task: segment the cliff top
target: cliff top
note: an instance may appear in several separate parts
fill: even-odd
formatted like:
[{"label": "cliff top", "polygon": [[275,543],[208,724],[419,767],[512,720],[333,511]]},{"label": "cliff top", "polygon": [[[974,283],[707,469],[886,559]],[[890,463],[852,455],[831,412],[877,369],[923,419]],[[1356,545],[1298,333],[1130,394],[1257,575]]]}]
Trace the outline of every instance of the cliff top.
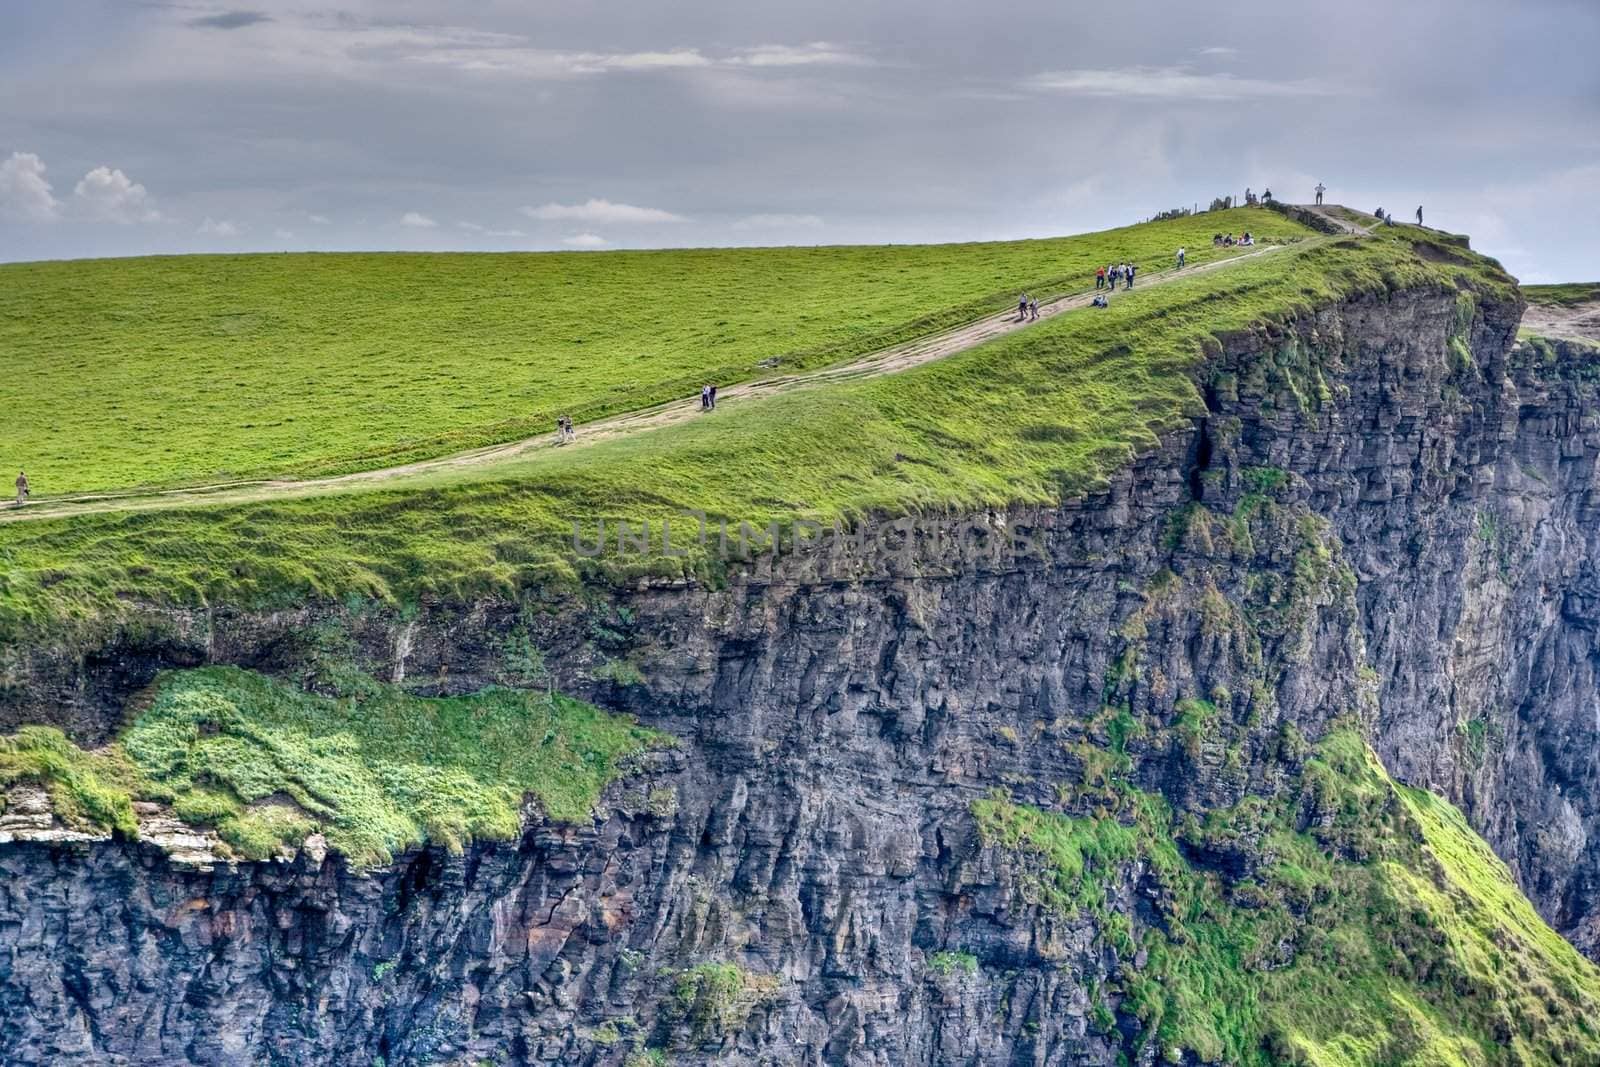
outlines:
[{"label": "cliff top", "polygon": [[[694,401],[680,402],[662,422],[580,440],[580,448],[497,452],[485,463],[423,465],[377,482],[285,483],[212,506],[169,495],[86,504],[109,513],[0,524],[0,549],[8,563],[0,587],[0,629],[38,629],[115,617],[137,601],[272,606],[317,597],[373,597],[399,603],[436,595],[469,596],[578,577],[572,544],[574,523],[591,532],[600,517],[657,523],[687,507],[757,526],[808,519],[825,525],[857,516],[1051,503],[1086,491],[1204,407],[1193,374],[1226,335],[1254,330],[1321,304],[1415,287],[1460,290],[1469,299],[1513,300],[1515,282],[1456,238],[1405,226],[1368,236],[1315,236],[1273,212],[1245,209],[1057,243],[881,250],[885,262],[935,274],[950,255],[978,260],[945,299],[994,290],[994,272],[1069,267],[1056,285],[1081,285],[1094,264],[1188,241],[1194,265],[1159,283],[1113,294],[1109,308],[1080,308],[1088,296],[1065,297],[1060,313],[919,365],[914,354],[777,383],[702,418]],[[66,404],[33,404],[32,425],[62,449],[80,448],[103,479],[127,468],[115,423],[74,436],[66,426],[89,426]],[[295,393],[304,451],[264,445],[256,460],[283,452],[285,462],[309,462],[320,438],[353,433],[361,415],[341,415],[331,383],[322,394]],[[215,442],[235,400],[179,400],[168,368],[134,393],[147,405],[174,404],[168,440],[178,441],[190,412],[217,405],[208,428],[172,454]],[[674,387],[663,362],[640,361],[635,376],[614,375],[615,398],[594,400],[596,411]],[[1199,261],[1234,252],[1211,244],[1212,232],[1248,228],[1262,236],[1254,254],[1208,270]],[[490,392],[506,363],[490,359],[470,385],[461,373],[416,408],[448,406],[452,390]],[[609,561],[611,574],[682,572],[706,560]],[[741,252],[618,256],[618,271],[638,262],[679,265]],[[586,289],[567,305],[567,328],[587,335],[597,312]],[[737,320],[778,331],[785,295]],[[220,258],[183,264],[215,263],[219,287],[231,272],[283,257]],[[83,271],[168,269],[163,260],[81,264]],[[455,331],[476,339],[466,289],[459,289]],[[363,380],[371,364],[336,373],[323,364],[326,383]],[[51,501],[37,498],[26,510],[0,512],[7,521],[46,513]],[[590,381],[593,365],[560,357],[578,381]],[[806,249],[770,252],[798,272]],[[28,464],[37,492],[45,492],[51,468]],[[798,358],[837,363],[840,348]],[[476,261],[503,268],[523,260],[483,256]],[[236,442],[251,437],[242,425],[224,436]],[[835,289],[828,298],[850,307],[851,297]],[[48,279],[59,265],[29,267]],[[241,369],[239,382],[271,371]],[[313,271],[340,259],[318,256]]]}]

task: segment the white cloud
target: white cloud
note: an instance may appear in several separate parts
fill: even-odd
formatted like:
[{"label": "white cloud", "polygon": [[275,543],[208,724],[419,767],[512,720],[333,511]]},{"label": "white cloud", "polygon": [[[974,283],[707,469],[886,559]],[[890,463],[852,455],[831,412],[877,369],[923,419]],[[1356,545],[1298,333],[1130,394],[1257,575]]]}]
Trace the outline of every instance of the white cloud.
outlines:
[{"label": "white cloud", "polygon": [[528,47],[495,44],[486,46],[424,48],[403,56],[405,61],[443,67],[469,73],[510,75],[538,79],[560,79],[616,72],[631,72],[701,68],[711,66],[714,61],[694,49],[626,53],[558,52]]},{"label": "white cloud", "polygon": [[1230,46],[1212,46],[1199,49],[1199,54],[1204,56],[1219,57],[1229,57],[1237,54],[1238,49]]},{"label": "white cloud", "polygon": [[759,213],[743,217],[733,223],[734,230],[788,229],[813,229],[822,227],[825,223],[820,216],[812,214]]},{"label": "white cloud", "polygon": [[523,207],[522,212],[532,218],[545,221],[576,221],[607,224],[648,223],[671,223],[685,221],[684,217],[661,209],[612,202],[602,199],[591,199],[581,204],[567,205],[548,203],[538,207]]},{"label": "white cloud", "polygon": [[294,232],[282,227],[274,229],[274,237],[281,241],[293,240],[295,236]]},{"label": "white cloud", "polygon": [[214,220],[207,216],[197,230],[200,235],[229,238],[238,236],[241,231],[238,225],[228,220]]},{"label": "white cloud", "polygon": [[576,249],[598,249],[606,246],[608,242],[602,237],[593,233],[586,232],[562,238],[563,244]]},{"label": "white cloud", "polygon": [[400,224],[409,228],[426,229],[436,228],[437,224],[435,220],[423,214],[413,211],[408,211],[401,217]]},{"label": "white cloud", "polygon": [[1097,97],[1134,98],[1154,98],[1211,101],[1337,95],[1335,90],[1314,80],[1274,81],[1236,76],[1228,73],[1200,74],[1183,67],[1129,67],[1112,69],[1082,69],[1042,73],[1027,80],[1025,85],[1033,89]]},{"label": "white cloud", "polygon": [[515,229],[493,229],[468,221],[461,221],[456,224],[461,229],[468,232],[496,238],[520,238],[528,236],[522,231]]},{"label": "white cloud", "polygon": [[331,219],[324,215],[312,213],[307,216],[309,222],[318,225],[327,225],[331,224]]},{"label": "white cloud", "polygon": [[131,180],[119,169],[102,166],[89,171],[75,186],[75,198],[89,216],[122,224],[160,221],[163,217],[154,207],[144,186]]},{"label": "white cloud", "polygon": [[873,61],[867,57],[847,51],[825,42],[818,41],[799,46],[775,45],[766,45],[754,47],[728,59],[729,64],[756,67],[785,67],[819,65],[852,66],[873,66]]},{"label": "white cloud", "polygon": [[44,222],[57,219],[60,205],[53,194],[51,185],[45,176],[46,168],[39,156],[31,153],[13,152],[9,158],[0,164],[0,216],[21,221]]}]

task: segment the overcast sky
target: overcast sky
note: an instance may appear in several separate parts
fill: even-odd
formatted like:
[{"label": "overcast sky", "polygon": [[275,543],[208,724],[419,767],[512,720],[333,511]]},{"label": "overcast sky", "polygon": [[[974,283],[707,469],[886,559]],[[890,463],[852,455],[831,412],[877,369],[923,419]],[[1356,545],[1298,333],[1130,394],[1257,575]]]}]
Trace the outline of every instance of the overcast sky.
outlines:
[{"label": "overcast sky", "polygon": [[191,251],[310,249],[521,249],[958,240],[1052,235],[1116,225],[1248,187],[1303,201],[1321,179],[1332,201],[1409,216],[1421,202],[1431,224],[1462,231],[1527,281],[1600,279],[1600,1],[1584,0],[1348,0],[1336,2],[1143,0],[1101,3],[860,0],[609,0],[258,0],[248,6],[126,0],[5,0],[0,5],[0,260]]}]

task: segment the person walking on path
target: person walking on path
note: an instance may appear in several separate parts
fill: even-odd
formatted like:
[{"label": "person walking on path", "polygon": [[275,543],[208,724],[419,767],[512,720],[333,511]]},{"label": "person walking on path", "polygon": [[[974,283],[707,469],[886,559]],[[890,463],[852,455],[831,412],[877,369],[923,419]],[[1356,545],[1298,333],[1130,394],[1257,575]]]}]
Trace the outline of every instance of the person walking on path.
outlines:
[{"label": "person walking on path", "polygon": [[1030,298],[1029,309],[1030,321],[1037,321],[1039,317],[1039,306],[1036,298]]},{"label": "person walking on path", "polygon": [[1417,224],[1419,227],[1423,225],[1423,209],[1420,204],[1416,211]]},{"label": "person walking on path", "polygon": [[710,388],[709,384],[703,384],[701,394],[701,400],[702,410],[709,410],[710,406]]},{"label": "person walking on path", "polygon": [[1186,249],[1181,246],[1177,252],[1176,261],[1177,270],[1185,267],[1186,261]]},{"label": "person walking on path", "polygon": [[1101,290],[1105,288],[1106,282],[1106,268],[1102,266],[1097,269],[1096,274],[1096,289]]},{"label": "person walking on path", "polygon": [[15,483],[16,491],[16,506],[20,508],[25,504],[30,492],[30,488],[28,479],[24,471],[20,470]]},{"label": "person walking on path", "polygon": [[710,409],[714,410],[716,405],[717,391],[717,387],[714,383],[709,386],[709,392],[708,396]]},{"label": "person walking on path", "polygon": [[1315,204],[1321,206],[1323,202],[1325,190],[1325,186],[1319,181],[1314,190],[1315,196]]},{"label": "person walking on path", "polygon": [[1136,264],[1129,264],[1126,269],[1126,289],[1132,289],[1137,269]]},{"label": "person walking on path", "polygon": [[1019,295],[1018,308],[1018,323],[1026,319],[1029,296],[1024,292]]}]

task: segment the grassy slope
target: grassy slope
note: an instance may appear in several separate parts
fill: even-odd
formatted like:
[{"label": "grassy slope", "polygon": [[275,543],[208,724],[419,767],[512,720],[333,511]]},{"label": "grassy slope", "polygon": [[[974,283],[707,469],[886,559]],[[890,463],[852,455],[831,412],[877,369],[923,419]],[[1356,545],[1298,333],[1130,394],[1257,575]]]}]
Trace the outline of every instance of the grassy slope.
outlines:
[{"label": "grassy slope", "polygon": [[1124,258],[1166,268],[1177,246],[1187,245],[1195,264],[1214,257],[1209,235],[1225,228],[1289,237],[1308,233],[1272,212],[1239,211],[1069,238],[965,245],[697,250],[593,254],[275,255],[174,257],[0,266],[0,407],[8,416],[0,467],[28,468],[38,497],[75,491],[364,469],[549,431],[561,411],[581,420],[694,394],[705,379],[727,383],[754,377],[774,358],[787,370],[829,363],[1006,306],[1022,287],[1039,294],[1086,287],[1095,265]]},{"label": "grassy slope", "polygon": [[1600,281],[1591,283],[1568,283],[1552,285],[1530,285],[1522,287],[1522,291],[1530,304],[1569,307],[1600,301]]},{"label": "grassy slope", "polygon": [[[1488,1064],[1550,1065],[1600,1062],[1600,971],[1545,925],[1517,889],[1509,872],[1446,801],[1392,783],[1356,733],[1330,734],[1287,795],[1275,803],[1257,798],[1178,826],[1162,799],[1127,789],[1121,817],[1095,820],[1017,805],[999,796],[974,804],[984,840],[1017,856],[1027,871],[1026,890],[1042,907],[1067,914],[1094,913],[1103,936],[1126,961],[1143,948],[1147,965],[1125,967],[1117,982],[1126,1007],[1143,1019],[1169,1061],[1189,1049],[1206,1062],[1254,1065],[1473,1067]],[[1139,929],[1107,903],[1113,884],[1141,865],[1147,872],[1159,919]],[[1194,850],[1238,848],[1241,842],[1268,861],[1249,877],[1232,880],[1193,861]]]},{"label": "grassy slope", "polygon": [[[1315,304],[1406,286],[1509,287],[1512,283],[1484,261],[1445,263],[1448,247],[1418,257],[1410,245],[1427,234],[1406,227],[1369,239],[1319,242],[1116,299],[1110,309],[1064,315],[978,349],[901,374],[784,394],[699,420],[572,452],[546,452],[491,477],[455,475],[397,489],[257,505],[0,525],[0,635],[116,615],[124,598],[261,606],[291,603],[310,595],[369,596],[404,602],[431,595],[472,595],[573,577],[572,520],[600,515],[658,519],[687,506],[754,522],[802,516],[824,521],[873,511],[902,512],[1056,500],[1091,487],[1202,406],[1190,376],[1217,333],[1242,330]],[[652,561],[656,571],[704,562]]]},{"label": "grassy slope", "polygon": [[321,680],[339,691],[337,697],[316,695],[234,667],[169,672],[157,681],[150,703],[107,750],[83,753],[52,728],[30,727],[0,741],[0,785],[33,780],[49,787],[59,816],[82,827],[136,832],[131,803],[136,798],[166,801],[186,820],[215,826],[222,839],[243,857],[264,858],[316,831],[358,864],[385,862],[396,852],[426,840],[459,848],[472,838],[511,838],[520,831],[522,797],[532,794],[551,817],[569,822],[585,819],[626,758],[664,739],[624,719],[565,697],[496,688],[460,698],[422,698],[343,670]]}]

